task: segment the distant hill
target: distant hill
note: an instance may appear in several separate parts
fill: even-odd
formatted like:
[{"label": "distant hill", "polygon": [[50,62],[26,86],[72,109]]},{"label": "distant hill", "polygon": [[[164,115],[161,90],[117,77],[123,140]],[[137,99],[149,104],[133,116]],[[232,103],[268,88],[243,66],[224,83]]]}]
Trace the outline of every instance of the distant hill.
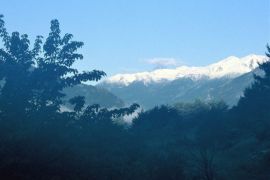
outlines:
[{"label": "distant hill", "polygon": [[65,89],[64,92],[65,93],[67,94],[67,97],[65,97],[65,100],[69,99],[75,96],[85,96],[86,104],[89,105],[94,104],[98,104],[102,106],[103,107],[111,108],[112,107],[123,107],[125,102],[107,90],[103,88],[97,87],[90,85],[82,84],[74,87]]}]

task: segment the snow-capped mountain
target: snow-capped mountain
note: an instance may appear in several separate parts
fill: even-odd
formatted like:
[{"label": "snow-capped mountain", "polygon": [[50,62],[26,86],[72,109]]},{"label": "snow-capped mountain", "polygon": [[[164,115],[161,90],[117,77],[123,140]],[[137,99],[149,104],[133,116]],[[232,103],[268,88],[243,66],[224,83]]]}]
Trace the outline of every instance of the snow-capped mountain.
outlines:
[{"label": "snow-capped mountain", "polygon": [[249,55],[244,57],[240,58],[239,57],[231,56],[216,63],[201,67],[195,67],[181,66],[174,69],[160,69],[152,71],[146,72],[142,72],[130,74],[118,74],[110,77],[105,80],[105,83],[110,84],[115,84],[127,86],[134,82],[142,82],[145,84],[161,82],[167,81],[171,81],[182,78],[190,78],[193,80],[197,80],[202,78],[206,78],[213,79],[224,77],[234,78],[246,73],[253,71],[257,66],[258,68],[258,63],[262,63],[266,60],[266,56],[256,55]]},{"label": "snow-capped mountain", "polygon": [[260,73],[258,69],[258,63],[262,63],[268,59],[264,56],[256,55],[251,55],[240,58],[232,56],[213,64],[202,67],[191,67],[183,66],[173,69],[160,69],[149,72],[145,72],[130,74],[120,74],[110,77],[99,85],[97,85],[107,89],[114,94],[122,99],[127,104],[136,102],[145,108],[151,108],[154,106],[164,104],[172,104],[180,102],[191,102],[197,99],[204,101],[218,100],[222,100],[231,106],[235,105],[243,94],[244,89],[248,87],[253,81],[253,72]]}]

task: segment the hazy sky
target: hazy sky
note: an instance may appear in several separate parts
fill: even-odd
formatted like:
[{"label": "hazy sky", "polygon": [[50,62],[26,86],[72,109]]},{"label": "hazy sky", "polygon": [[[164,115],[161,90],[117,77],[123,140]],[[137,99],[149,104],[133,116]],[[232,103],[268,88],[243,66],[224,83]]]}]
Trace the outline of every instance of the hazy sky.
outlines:
[{"label": "hazy sky", "polygon": [[42,1],[34,0],[1,0],[0,7],[0,14],[4,14],[6,23],[9,31],[18,31],[22,33],[27,33],[32,38],[38,35],[47,35],[49,31],[49,23],[51,19],[57,18],[60,22],[63,33],[72,33],[76,40],[84,41],[85,45],[81,51],[84,55],[85,59],[76,65],[82,70],[101,69],[110,75],[121,72],[131,72],[145,70],[150,70],[156,66],[161,66],[165,65],[172,66],[181,64],[194,65],[206,65],[231,55],[240,56],[244,56],[250,54],[264,54],[266,42],[270,42],[270,0],[184,0],[136,0],[132,1],[116,0],[67,0],[63,1],[51,0]]}]

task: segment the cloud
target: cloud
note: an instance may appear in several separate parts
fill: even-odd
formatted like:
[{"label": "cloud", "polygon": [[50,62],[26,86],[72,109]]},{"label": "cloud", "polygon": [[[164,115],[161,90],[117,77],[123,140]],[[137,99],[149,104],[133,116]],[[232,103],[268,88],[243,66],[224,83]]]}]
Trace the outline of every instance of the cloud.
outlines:
[{"label": "cloud", "polygon": [[180,65],[181,63],[174,58],[152,58],[150,59],[146,59],[145,62],[152,65],[156,66],[156,68],[160,68],[173,67]]}]

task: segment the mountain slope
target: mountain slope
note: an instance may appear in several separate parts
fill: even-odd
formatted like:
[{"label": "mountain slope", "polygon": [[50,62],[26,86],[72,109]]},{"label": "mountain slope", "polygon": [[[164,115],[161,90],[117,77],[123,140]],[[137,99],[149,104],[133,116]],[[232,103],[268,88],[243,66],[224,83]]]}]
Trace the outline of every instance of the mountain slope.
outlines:
[{"label": "mountain slope", "polygon": [[127,103],[131,103],[136,102],[140,104],[146,108],[150,108],[157,105],[166,104],[171,104],[179,102],[190,102],[196,99],[200,99],[204,101],[213,100],[223,100],[230,105],[235,105],[242,94],[244,89],[251,84],[253,78],[252,73],[248,73],[233,79],[229,78],[209,79],[202,79],[195,81],[189,78],[182,78],[171,82],[161,83],[155,84],[157,83],[148,84],[147,86],[141,82],[132,83],[131,85],[123,87],[112,86],[107,86],[108,90],[112,92],[123,99]]},{"label": "mountain slope", "polygon": [[112,107],[122,107],[125,105],[124,104],[123,100],[122,100],[104,88],[96,87],[89,85],[82,84],[74,87],[65,89],[64,92],[67,96],[65,98],[66,101],[71,98],[77,96],[84,96],[87,105],[98,104],[102,106],[103,107],[111,108]]}]

